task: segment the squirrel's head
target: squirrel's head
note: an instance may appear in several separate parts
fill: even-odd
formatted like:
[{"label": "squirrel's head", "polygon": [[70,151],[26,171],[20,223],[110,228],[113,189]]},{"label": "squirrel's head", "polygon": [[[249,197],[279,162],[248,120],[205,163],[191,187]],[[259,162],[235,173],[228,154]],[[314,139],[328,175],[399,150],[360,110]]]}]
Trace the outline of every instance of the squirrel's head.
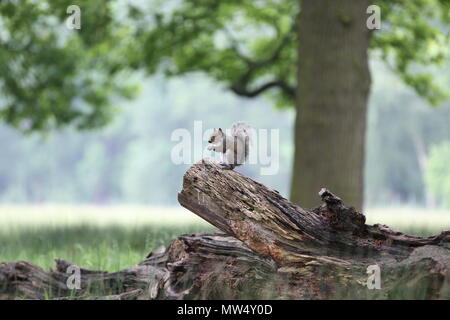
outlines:
[{"label": "squirrel's head", "polygon": [[208,143],[213,143],[217,141],[218,140],[222,139],[224,136],[224,134],[221,128],[217,129],[214,129],[214,130],[209,140],[208,139]]}]

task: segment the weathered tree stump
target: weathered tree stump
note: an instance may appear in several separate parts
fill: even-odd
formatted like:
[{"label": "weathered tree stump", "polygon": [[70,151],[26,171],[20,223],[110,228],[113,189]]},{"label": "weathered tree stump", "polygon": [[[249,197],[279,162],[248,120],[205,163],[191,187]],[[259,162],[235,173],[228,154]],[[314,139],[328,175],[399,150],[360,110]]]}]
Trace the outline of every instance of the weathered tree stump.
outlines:
[{"label": "weathered tree stump", "polygon": [[[179,194],[179,203],[225,232],[184,235],[172,241],[167,249],[157,250],[136,266],[113,273],[80,268],[82,288],[69,290],[67,280],[72,275],[65,272],[72,263],[56,258],[56,268],[48,272],[25,261],[0,263],[0,298],[22,298],[41,299],[49,296],[54,298],[103,299],[226,299],[255,298],[292,299],[387,298],[450,299],[450,230],[435,236],[426,238],[407,235],[383,225],[365,225],[365,216],[346,204],[325,188],[318,192],[324,204],[312,209],[306,209],[290,202],[274,190],[236,172],[222,169],[207,159],[189,168],[184,177],[183,189]],[[369,266],[379,266],[381,289],[368,289],[367,283]]]}]

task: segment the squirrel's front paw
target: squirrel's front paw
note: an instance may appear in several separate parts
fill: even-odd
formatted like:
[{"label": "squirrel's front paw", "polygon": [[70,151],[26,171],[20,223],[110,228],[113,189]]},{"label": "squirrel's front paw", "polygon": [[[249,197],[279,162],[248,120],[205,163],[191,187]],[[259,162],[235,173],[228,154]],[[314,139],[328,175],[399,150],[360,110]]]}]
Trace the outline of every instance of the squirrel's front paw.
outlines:
[{"label": "squirrel's front paw", "polygon": [[207,147],[207,150],[211,150],[209,151],[214,150],[214,146],[211,145]]},{"label": "squirrel's front paw", "polygon": [[230,164],[225,163],[221,162],[223,163],[220,163],[221,168],[225,170],[233,170],[235,166]]}]

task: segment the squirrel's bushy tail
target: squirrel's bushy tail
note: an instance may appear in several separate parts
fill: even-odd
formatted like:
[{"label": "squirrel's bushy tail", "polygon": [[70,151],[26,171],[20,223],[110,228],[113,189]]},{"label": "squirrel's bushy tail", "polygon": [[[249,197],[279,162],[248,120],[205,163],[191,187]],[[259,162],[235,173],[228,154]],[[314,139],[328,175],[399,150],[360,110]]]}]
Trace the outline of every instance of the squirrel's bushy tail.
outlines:
[{"label": "squirrel's bushy tail", "polygon": [[252,128],[250,126],[243,122],[237,122],[233,124],[231,129],[232,135],[232,136],[236,136],[242,138],[248,137],[250,140],[251,136],[251,132]]},{"label": "squirrel's bushy tail", "polygon": [[231,132],[233,137],[238,137],[243,143],[244,141],[245,151],[245,160],[247,160],[249,153],[249,149],[251,141],[252,135],[252,129],[250,126],[243,122],[237,122],[232,125]]}]

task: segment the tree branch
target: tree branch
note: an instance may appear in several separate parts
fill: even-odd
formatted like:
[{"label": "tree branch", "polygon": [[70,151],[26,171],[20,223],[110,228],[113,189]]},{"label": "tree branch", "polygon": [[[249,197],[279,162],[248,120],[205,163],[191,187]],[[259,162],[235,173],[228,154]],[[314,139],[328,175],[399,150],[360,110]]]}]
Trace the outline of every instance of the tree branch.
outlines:
[{"label": "tree branch", "polygon": [[247,97],[251,98],[256,96],[269,89],[276,87],[280,88],[284,93],[292,97],[295,95],[295,89],[282,80],[273,80],[275,81],[270,81],[262,85],[257,88],[252,90],[247,88],[246,84],[239,83],[235,84],[230,87],[231,90],[238,95]]},{"label": "tree branch", "polygon": [[237,41],[227,32],[230,41],[232,45],[231,46],[237,56],[247,65],[247,69],[238,80],[230,85],[231,90],[238,95],[248,97],[254,97],[271,88],[277,87],[283,91],[288,96],[293,98],[295,95],[295,89],[282,79],[273,80],[266,83],[255,89],[249,89],[252,78],[256,71],[257,71],[264,67],[269,65],[278,59],[284,47],[288,44],[292,37],[295,25],[294,23],[290,31],[286,33],[278,45],[268,58],[257,61],[253,60],[249,57],[240,52],[237,46]]}]

